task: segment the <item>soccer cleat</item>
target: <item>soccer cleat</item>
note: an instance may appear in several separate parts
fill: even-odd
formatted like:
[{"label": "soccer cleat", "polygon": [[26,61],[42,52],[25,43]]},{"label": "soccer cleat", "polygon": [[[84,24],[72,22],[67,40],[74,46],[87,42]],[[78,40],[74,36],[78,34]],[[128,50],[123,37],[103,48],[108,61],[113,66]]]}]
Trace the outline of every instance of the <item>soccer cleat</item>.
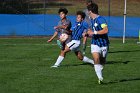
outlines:
[{"label": "soccer cleat", "polygon": [[57,40],[57,45],[62,49],[63,46],[62,45],[60,41],[61,40]]},{"label": "soccer cleat", "polygon": [[103,84],[103,80],[98,80],[98,84]]},{"label": "soccer cleat", "polygon": [[60,66],[56,65],[52,65],[54,66],[51,66],[51,68],[58,68]]}]

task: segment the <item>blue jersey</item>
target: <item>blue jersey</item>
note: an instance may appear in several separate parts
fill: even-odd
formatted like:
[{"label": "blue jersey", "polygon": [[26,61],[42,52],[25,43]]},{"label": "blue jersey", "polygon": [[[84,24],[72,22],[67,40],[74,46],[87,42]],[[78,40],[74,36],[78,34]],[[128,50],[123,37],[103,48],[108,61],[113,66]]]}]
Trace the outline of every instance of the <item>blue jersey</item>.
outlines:
[{"label": "blue jersey", "polygon": [[[91,44],[98,45],[100,47],[104,47],[109,45],[109,41],[108,36],[107,34],[97,35],[99,34],[95,35],[95,33],[92,37],[92,39]],[[106,20],[101,16],[96,17],[98,18],[92,19],[91,20],[91,27],[92,31],[98,31],[102,30],[106,25],[107,27],[107,23]]]},{"label": "blue jersey", "polygon": [[72,27],[72,40],[80,40],[82,37],[83,32],[86,31],[87,31],[88,27],[89,28],[88,24],[84,21],[80,22],[75,22],[77,23],[73,26],[75,27]]}]

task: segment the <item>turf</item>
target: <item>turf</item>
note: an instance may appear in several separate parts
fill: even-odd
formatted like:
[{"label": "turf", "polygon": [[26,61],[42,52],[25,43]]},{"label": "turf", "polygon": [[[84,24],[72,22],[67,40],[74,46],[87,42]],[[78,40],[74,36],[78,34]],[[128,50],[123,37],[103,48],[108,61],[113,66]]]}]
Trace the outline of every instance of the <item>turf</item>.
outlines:
[{"label": "turf", "polygon": [[[88,64],[84,64],[75,57],[74,53],[68,53],[66,57],[60,67],[56,69],[50,67],[56,60],[59,54],[60,50],[55,41],[49,44],[47,42],[47,38],[0,38],[0,93],[140,93],[140,67],[139,69],[140,61],[139,63],[140,57],[140,44],[137,44],[137,39],[127,39],[125,44],[122,44],[122,39],[110,39],[110,49],[108,55],[107,62],[105,68],[103,72],[104,76],[104,85],[97,85],[97,78],[95,74],[94,70],[92,66]],[[87,48],[86,56],[91,57],[90,51],[90,47]],[[89,46],[89,42],[88,45]]]}]

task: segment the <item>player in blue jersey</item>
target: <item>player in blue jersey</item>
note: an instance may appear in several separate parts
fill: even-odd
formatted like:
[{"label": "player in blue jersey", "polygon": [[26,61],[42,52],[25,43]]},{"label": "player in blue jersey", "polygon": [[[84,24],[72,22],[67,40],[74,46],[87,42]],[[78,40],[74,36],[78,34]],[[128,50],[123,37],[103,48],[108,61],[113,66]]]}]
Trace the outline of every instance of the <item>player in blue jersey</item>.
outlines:
[{"label": "player in blue jersey", "polygon": [[88,35],[91,36],[92,36],[91,45],[91,51],[94,61],[94,67],[96,74],[98,78],[98,83],[101,84],[103,80],[102,72],[103,68],[104,63],[105,65],[108,50],[109,46],[108,32],[108,28],[106,20],[101,16],[98,13],[98,5],[94,3],[92,4],[88,6],[87,6],[89,14],[91,18],[91,23],[92,25],[88,31]]},{"label": "player in blue jersey", "polygon": [[[66,8],[60,8],[58,11],[59,15],[61,19],[58,23],[58,25],[53,28],[56,30],[52,37],[47,41],[50,42],[57,36],[58,36],[57,45],[58,43],[58,45],[61,49],[63,51],[65,47],[65,45],[71,41],[71,33],[70,29],[71,27],[71,23],[69,19],[67,19],[67,16],[66,18],[68,11]],[[60,36],[62,33],[65,33],[69,35],[68,39],[64,42],[62,44],[59,40]]]},{"label": "player in blue jersey", "polygon": [[92,60],[85,56],[83,56],[79,48],[80,48],[81,41],[80,43],[80,41],[83,36],[82,35],[84,31],[88,29],[88,24],[84,21],[85,15],[85,13],[81,11],[78,11],[77,14],[77,19],[76,17],[77,21],[76,24],[73,26],[71,30],[72,30],[72,38],[71,36],[72,40],[72,41],[65,45],[67,46],[65,48],[63,52],[62,50],[56,62],[52,67],[56,67],[60,66],[60,64],[64,58],[67,52],[71,51],[71,50],[75,52],[75,53],[78,58],[79,59],[87,63],[89,63],[94,64],[93,60]]}]

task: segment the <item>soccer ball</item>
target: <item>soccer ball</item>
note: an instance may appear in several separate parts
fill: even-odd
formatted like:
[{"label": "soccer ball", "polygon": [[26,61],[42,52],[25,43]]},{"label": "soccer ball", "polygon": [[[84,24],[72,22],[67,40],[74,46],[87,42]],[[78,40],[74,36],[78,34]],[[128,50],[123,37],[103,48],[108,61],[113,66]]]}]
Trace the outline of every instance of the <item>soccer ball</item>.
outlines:
[{"label": "soccer ball", "polygon": [[64,42],[68,39],[68,35],[66,33],[62,33],[60,36],[60,39],[58,39],[62,42]]}]

